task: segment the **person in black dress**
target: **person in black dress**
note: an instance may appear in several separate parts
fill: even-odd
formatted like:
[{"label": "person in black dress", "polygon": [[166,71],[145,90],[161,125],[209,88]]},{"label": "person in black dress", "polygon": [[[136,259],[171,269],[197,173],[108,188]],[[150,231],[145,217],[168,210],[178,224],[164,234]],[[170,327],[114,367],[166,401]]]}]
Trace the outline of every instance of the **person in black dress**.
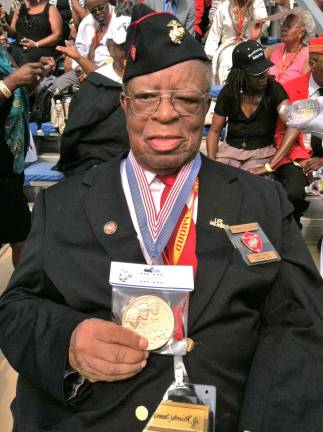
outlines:
[{"label": "person in black dress", "polygon": [[58,54],[55,47],[61,39],[63,34],[63,24],[61,16],[56,7],[50,5],[44,0],[30,0],[27,7],[23,3],[19,11],[15,11],[9,29],[9,35],[16,37],[16,42],[11,46],[10,51],[18,66],[25,63],[38,61],[43,56],[51,56],[56,57]]}]

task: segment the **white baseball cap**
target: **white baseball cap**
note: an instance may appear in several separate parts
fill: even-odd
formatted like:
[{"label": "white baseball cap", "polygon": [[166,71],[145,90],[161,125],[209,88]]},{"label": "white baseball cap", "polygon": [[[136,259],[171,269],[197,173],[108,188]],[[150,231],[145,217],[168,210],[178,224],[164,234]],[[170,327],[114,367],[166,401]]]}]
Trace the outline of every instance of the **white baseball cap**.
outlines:
[{"label": "white baseball cap", "polygon": [[125,43],[126,39],[127,29],[131,21],[131,17],[122,15],[118,17],[117,17],[113,20],[112,21],[108,31],[108,39],[111,39],[118,45]]}]

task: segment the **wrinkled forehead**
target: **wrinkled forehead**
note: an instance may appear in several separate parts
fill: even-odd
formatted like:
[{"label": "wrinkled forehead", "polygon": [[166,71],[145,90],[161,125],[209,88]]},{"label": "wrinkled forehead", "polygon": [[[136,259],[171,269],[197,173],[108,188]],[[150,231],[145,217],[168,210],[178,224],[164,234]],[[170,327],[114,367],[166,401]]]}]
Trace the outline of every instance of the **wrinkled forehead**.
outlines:
[{"label": "wrinkled forehead", "polygon": [[295,26],[302,25],[303,21],[302,16],[299,14],[289,14],[285,19],[283,23],[283,26]]},{"label": "wrinkled forehead", "polygon": [[178,90],[176,89],[185,90],[194,90],[203,93],[207,91],[209,86],[208,79],[207,67],[201,60],[189,60],[152,73],[135,77],[129,80],[126,84],[126,88],[133,91],[158,90]]}]

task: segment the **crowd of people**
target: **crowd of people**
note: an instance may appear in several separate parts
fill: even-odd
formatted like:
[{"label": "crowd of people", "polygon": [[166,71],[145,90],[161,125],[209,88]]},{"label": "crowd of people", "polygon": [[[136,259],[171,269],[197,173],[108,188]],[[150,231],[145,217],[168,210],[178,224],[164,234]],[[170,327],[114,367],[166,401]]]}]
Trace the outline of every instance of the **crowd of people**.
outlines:
[{"label": "crowd of people", "polygon": [[[113,322],[111,287],[108,282],[111,262],[192,266],[195,286],[188,310],[189,337],[197,343],[184,360],[190,381],[217,387],[215,430],[221,432],[309,432],[322,430],[323,283],[301,236],[301,217],[308,206],[304,189],[323,168],[323,137],[307,129],[303,134],[288,115],[288,105],[302,99],[315,101],[323,96],[323,35],[316,33],[314,17],[307,11],[284,2],[280,39],[276,45],[267,44],[271,26],[264,0],[143,0],[111,0],[61,1],[31,0],[15,4],[11,11],[1,8],[0,79],[0,199],[3,204],[0,216],[0,243],[10,243],[15,272],[0,302],[0,347],[19,376],[13,412],[15,431],[120,432],[125,426],[132,432],[143,431],[146,421],[135,413],[139,403],[152,417],[173,379],[173,358],[147,351],[147,339]],[[60,184],[39,193],[32,221],[23,189],[24,161],[30,140],[29,119],[32,104],[44,88],[54,95],[67,91],[75,87],[64,132],[61,137],[60,157],[56,167],[67,177]],[[210,91],[213,85],[221,85],[207,137],[207,157],[200,154],[204,121],[210,106]],[[228,232],[230,226],[241,227],[239,246],[248,249],[260,259],[246,264]],[[252,235],[258,249],[243,236]]]}]

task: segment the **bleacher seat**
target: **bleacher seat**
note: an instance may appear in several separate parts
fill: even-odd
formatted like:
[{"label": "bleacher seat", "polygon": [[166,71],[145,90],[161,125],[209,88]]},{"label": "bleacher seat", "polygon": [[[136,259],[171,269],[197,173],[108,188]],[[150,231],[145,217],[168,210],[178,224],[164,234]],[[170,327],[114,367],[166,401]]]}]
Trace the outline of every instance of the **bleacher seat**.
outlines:
[{"label": "bleacher seat", "polygon": [[55,164],[51,162],[36,161],[25,168],[25,186],[42,186],[42,184],[48,185],[49,184],[56,183],[62,180],[64,176],[61,172],[52,170]]}]

